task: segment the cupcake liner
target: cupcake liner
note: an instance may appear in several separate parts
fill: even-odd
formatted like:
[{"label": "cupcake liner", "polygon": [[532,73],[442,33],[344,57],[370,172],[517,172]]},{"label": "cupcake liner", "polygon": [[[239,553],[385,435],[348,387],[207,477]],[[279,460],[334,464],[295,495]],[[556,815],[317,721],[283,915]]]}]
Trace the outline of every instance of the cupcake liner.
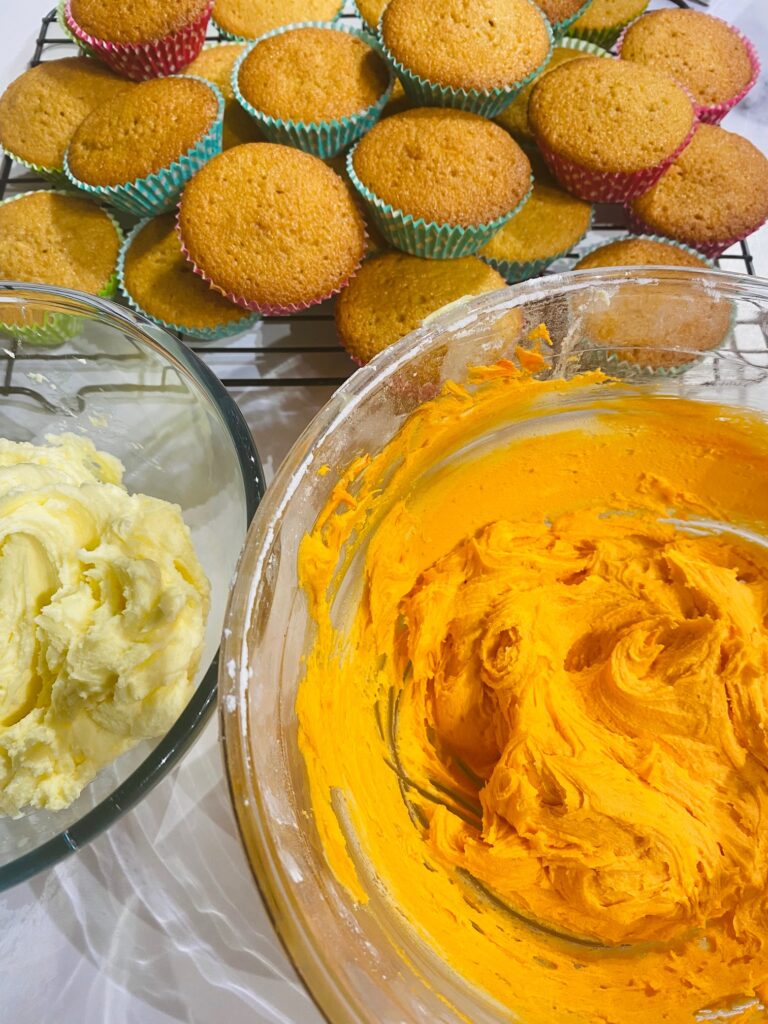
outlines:
[{"label": "cupcake liner", "polygon": [[[212,16],[211,21],[211,27],[221,36],[222,40],[228,41],[245,42],[255,42],[267,37],[265,35],[254,37],[248,37],[237,35],[223,28]],[[338,8],[336,13],[330,21],[321,23],[325,25],[336,23],[342,17],[345,0],[339,0]],[[282,31],[285,27],[280,27],[272,32]],[[296,25],[291,26],[296,28]]]},{"label": "cupcake liner", "polygon": [[[337,286],[331,290],[302,303],[282,305],[273,305],[260,303],[226,290],[214,282],[194,260],[185,245],[177,213],[176,229],[180,242],[182,253],[189,263],[194,273],[199,276],[213,289],[235,304],[243,308],[260,314],[265,317],[274,316],[290,316],[320,303],[341,292],[349,283],[362,265],[365,253],[351,274]],[[181,203],[179,203],[179,214],[181,209]],[[365,236],[367,243],[367,232]]]},{"label": "cupcake liner", "polygon": [[12,161],[46,179],[56,186],[70,187],[70,183],[65,174],[63,169],[47,167],[33,163],[21,157],[4,147],[0,146],[0,153],[6,156]]},{"label": "cupcake liner", "polygon": [[152,218],[144,218],[137,223],[123,241],[117,262],[116,280],[120,294],[126,301],[131,309],[168,331],[182,333],[197,340],[214,341],[223,339],[242,332],[260,320],[259,314],[244,314],[239,320],[223,323],[212,328],[195,328],[179,323],[169,322],[152,314],[136,301],[127,288],[125,281],[125,258],[135,238]]},{"label": "cupcake liner", "polygon": [[412,72],[395,58],[384,42],[382,29],[383,15],[378,27],[378,34],[381,41],[382,52],[399,78],[407,95],[420,106],[437,106],[458,108],[490,118],[498,116],[512,101],[519,92],[542,72],[550,60],[554,44],[553,30],[548,20],[537,6],[548,33],[549,47],[543,62],[533,71],[522,79],[508,86],[496,88],[492,90],[459,89],[426,79]]},{"label": "cupcake liner", "polygon": [[209,0],[205,8],[193,22],[164,37],[142,43],[121,43],[97,38],[84,30],[74,19],[71,12],[71,0],[66,0],[64,8],[64,22],[80,45],[89,49],[117,73],[137,81],[174,74],[181,70],[194,60],[202,48],[214,1]]},{"label": "cupcake liner", "polygon": [[217,113],[211,126],[191,149],[168,166],[145,177],[116,186],[95,186],[81,181],[74,176],[69,167],[67,151],[64,162],[64,170],[69,182],[93,198],[100,199],[118,208],[140,216],[152,215],[172,211],[185,184],[198,170],[214,156],[222,151],[222,122],[225,103],[222,95],[218,88],[210,82],[197,76],[173,76],[190,78],[203,83],[215,93],[218,105]]},{"label": "cupcake liner", "polygon": [[[19,325],[0,322],[0,330],[23,342],[46,347],[54,347],[64,343],[75,335],[79,329],[82,318],[74,315],[61,313],[45,313],[42,325]],[[117,287],[117,268],[111,274],[103,288],[97,293],[98,297],[109,298],[113,296]],[[120,225],[110,211],[101,208],[114,226],[121,248],[124,243],[124,233]],[[0,206],[14,202],[33,193],[25,192],[0,201]],[[53,189],[32,191],[51,191],[63,195],[79,197],[73,190]]]},{"label": "cupcake liner", "polygon": [[[729,111],[740,102],[754,86],[758,78],[761,67],[759,56],[755,47],[752,43],[739,29],[722,19],[718,18],[732,33],[738,37],[746,49],[752,68],[752,74],[746,86],[733,97],[726,101],[713,104],[700,104],[694,99],[694,106],[697,118],[699,122],[718,125]],[[621,59],[621,51],[627,33],[639,18],[635,18],[622,31],[616,47],[617,56]],[[717,17],[710,14],[709,17]]]},{"label": "cupcake liner", "polygon": [[[689,238],[682,239],[658,236],[664,241],[671,242],[689,249],[712,260],[719,258],[725,250],[738,243],[760,228],[768,218],[764,218],[747,231],[723,241],[700,242]],[[649,235],[657,229],[646,223],[632,208],[629,204],[625,204],[629,226],[632,232],[638,235]]]},{"label": "cupcake liner", "polygon": [[475,225],[463,225],[429,222],[395,208],[366,187],[357,176],[353,163],[356,146],[347,155],[347,173],[355,188],[363,198],[377,227],[388,242],[398,249],[424,258],[439,259],[452,259],[476,253],[512,217],[518,213],[532,193],[533,176],[528,190],[516,206],[505,214],[489,222]]},{"label": "cupcake liner", "polygon": [[67,4],[67,0],[58,0],[56,11],[56,20],[59,27],[67,38],[82,51],[83,55],[94,57],[99,55],[86,43],[82,41],[73,33],[68,24],[65,15],[65,11]]},{"label": "cupcake liner", "polygon": [[572,252],[575,246],[579,244],[591,229],[593,220],[593,213],[591,213],[588,226],[580,237],[566,248],[551,256],[524,261],[500,260],[480,255],[481,259],[500,273],[509,284],[515,284],[541,275],[552,264]]},{"label": "cupcake liner", "polygon": [[563,48],[570,49],[603,58],[612,57],[614,56],[607,52],[604,48],[599,46],[584,39],[572,37],[568,35],[564,35],[558,41],[556,45]]},{"label": "cupcake liner", "polygon": [[364,30],[352,27],[342,23],[306,21],[296,23],[270,31],[253,42],[240,56],[234,66],[232,76],[232,88],[238,102],[256,122],[268,141],[296,147],[323,159],[331,158],[356,141],[376,123],[391,95],[394,84],[394,76],[390,69],[389,85],[386,90],[372,106],[350,116],[329,121],[308,123],[269,116],[255,108],[241,93],[238,80],[241,65],[255,47],[265,40],[297,29],[309,27],[320,28],[344,33],[360,39],[379,53],[381,49],[379,41]]},{"label": "cupcake liner", "polygon": [[559,45],[562,38],[566,35],[569,28],[577,19],[583,15],[591,4],[593,0],[585,0],[575,13],[560,21],[552,23],[552,30],[555,45]]}]

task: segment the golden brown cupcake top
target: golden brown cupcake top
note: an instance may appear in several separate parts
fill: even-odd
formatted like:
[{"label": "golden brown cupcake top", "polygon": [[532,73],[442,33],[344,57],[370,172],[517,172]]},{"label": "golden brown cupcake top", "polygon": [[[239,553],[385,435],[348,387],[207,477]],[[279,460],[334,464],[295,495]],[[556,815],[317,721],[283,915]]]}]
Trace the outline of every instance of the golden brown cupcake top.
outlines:
[{"label": "golden brown cupcake top", "polygon": [[261,143],[236,147],[214,158],[187,184],[180,206],[179,227],[190,256],[219,289],[263,306],[303,305],[342,286],[355,271],[365,252],[364,220],[341,179],[318,158],[290,147]]},{"label": "golden brown cupcake top", "polygon": [[218,25],[231,35],[247,39],[255,39],[274,29],[302,21],[328,21],[336,17],[342,7],[342,0],[215,0],[213,16]]},{"label": "golden brown cupcake top", "polygon": [[382,15],[387,4],[387,0],[356,0],[356,5],[360,14],[368,27],[375,30],[377,28]]},{"label": "golden brown cupcake top", "polygon": [[343,118],[364,111],[380,99],[389,85],[389,70],[383,58],[360,38],[334,29],[308,27],[288,31],[264,40],[256,45],[241,65],[238,80],[242,95],[255,108],[268,116],[307,123],[314,123]]},{"label": "golden brown cupcake top", "polygon": [[114,224],[104,211],[86,199],[47,191],[25,193],[20,199],[0,205],[0,278],[52,285],[97,294],[105,289],[115,269],[121,240]]},{"label": "golden brown cupcake top", "polygon": [[136,180],[169,165],[191,149],[211,127],[217,115],[218,101],[214,91],[205,83],[191,78],[169,77],[143,82],[96,110],[85,119],[74,135],[68,153],[69,168],[77,179],[94,186],[112,186]]},{"label": "golden brown cupcake top", "polygon": [[546,15],[553,25],[572,17],[583,5],[586,0],[535,0],[537,5]]},{"label": "golden brown cupcake top", "polygon": [[564,64],[542,78],[534,88],[529,105],[529,120],[537,141],[556,153],[593,170],[612,172],[631,172],[653,167],[672,154],[685,140],[694,122],[693,106],[684,91],[663,73],[629,62],[590,57]]},{"label": "golden brown cupcake top", "polygon": [[366,362],[384,349],[420,326],[425,318],[447,304],[468,295],[477,295],[503,287],[507,284],[497,272],[474,256],[451,260],[429,260],[398,252],[389,252],[368,260],[337,300],[335,317],[340,338],[350,354],[360,362]]},{"label": "golden brown cupcake top", "polygon": [[573,269],[589,269],[601,267],[642,266],[667,266],[704,267],[709,266],[703,256],[699,256],[685,250],[674,244],[641,237],[616,240],[600,247],[585,255]]},{"label": "golden brown cupcake top", "polygon": [[531,196],[520,211],[506,223],[480,251],[482,256],[499,261],[516,261],[523,262],[540,259],[547,259],[569,249],[579,241],[588,230],[591,217],[592,205],[571,195],[549,180],[542,180],[536,175]]},{"label": "golden brown cupcake top", "polygon": [[73,57],[43,63],[26,71],[9,85],[0,98],[0,144],[11,153],[30,163],[46,168],[62,170],[65,152],[75,131],[86,116],[102,104],[134,88],[134,84],[115,75],[98,61],[80,57]]},{"label": "golden brown cupcake top", "polygon": [[222,136],[222,150],[248,142],[263,141],[263,137],[254,119],[235,100],[231,81],[234,65],[247,44],[238,42],[225,42],[205,48],[193,62],[185,68],[184,74],[199,76],[216,85],[224,96],[225,102]]},{"label": "golden brown cupcake top", "polygon": [[175,224],[175,214],[169,213],[149,220],[132,240],[124,258],[124,287],[139,307],[151,315],[170,324],[196,329],[212,328],[242,319],[248,314],[212,289],[193,271],[192,266],[183,255]]},{"label": "golden brown cupcake top", "polygon": [[753,67],[746,44],[732,27],[718,18],[693,10],[672,9],[649,12],[628,28],[621,50],[622,59],[634,61],[666,73],[687,87],[700,104],[716,104],[733,98],[747,86],[753,74]]},{"label": "golden brown cupcake top", "polygon": [[583,15],[572,24],[571,29],[578,31],[591,31],[611,28],[624,25],[644,12],[648,5],[648,0],[593,0]]},{"label": "golden brown cupcake top", "polygon": [[507,133],[492,122],[468,112],[447,108],[417,108],[388,118],[378,123],[359,143],[353,157],[353,167],[360,181],[381,199],[403,212],[430,222],[471,225],[490,222],[513,209],[530,188],[530,163],[521,149]]},{"label": "golden brown cupcake top", "polygon": [[124,43],[141,43],[161,39],[196,21],[208,7],[209,0],[126,0],[71,0],[71,11],[74,22],[95,38]]},{"label": "golden brown cupcake top", "polygon": [[385,44],[397,60],[417,76],[449,87],[487,91],[511,85],[535,71],[545,59],[550,47],[547,25],[538,8],[527,0],[434,0],[429,3],[418,0],[390,0],[383,15],[382,32]]},{"label": "golden brown cupcake top", "polygon": [[649,227],[661,234],[702,243],[723,241],[744,236],[756,228],[768,214],[768,159],[747,139],[716,126],[701,124],[689,145],[670,166],[655,185],[632,203],[632,208]]}]

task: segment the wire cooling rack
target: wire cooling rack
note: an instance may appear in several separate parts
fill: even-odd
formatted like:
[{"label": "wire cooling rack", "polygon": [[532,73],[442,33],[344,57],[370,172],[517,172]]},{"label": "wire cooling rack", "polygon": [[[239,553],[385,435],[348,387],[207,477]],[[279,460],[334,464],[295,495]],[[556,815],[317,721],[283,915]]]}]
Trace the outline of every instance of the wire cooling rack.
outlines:
[{"label": "wire cooling rack", "polygon": [[[333,325],[333,299],[296,316],[269,318],[237,337],[213,344],[184,339],[195,352],[200,355],[233,393],[251,424],[268,422],[267,430],[279,429],[288,436],[296,436],[308,418],[353,371],[354,366],[340,345]],[[551,273],[570,269],[583,249],[601,241],[608,241],[627,229],[620,206],[597,207],[593,229],[578,249],[550,267]],[[29,65],[73,55],[79,51],[58,25],[54,9],[43,18]],[[50,184],[4,156],[0,169],[0,198]],[[755,275],[754,259],[746,242],[742,242],[721,257],[718,264],[721,268],[749,275]],[[13,369],[17,360],[12,355],[0,371],[0,389],[6,393],[13,387]],[[352,1],[348,0],[343,18],[354,19],[356,15]],[[688,7],[702,0],[667,0],[678,7]],[[207,38],[211,41],[222,41],[219,32],[211,32]],[[278,460],[284,452],[278,449],[273,456]],[[46,354],[39,353],[38,358],[46,359]]]}]

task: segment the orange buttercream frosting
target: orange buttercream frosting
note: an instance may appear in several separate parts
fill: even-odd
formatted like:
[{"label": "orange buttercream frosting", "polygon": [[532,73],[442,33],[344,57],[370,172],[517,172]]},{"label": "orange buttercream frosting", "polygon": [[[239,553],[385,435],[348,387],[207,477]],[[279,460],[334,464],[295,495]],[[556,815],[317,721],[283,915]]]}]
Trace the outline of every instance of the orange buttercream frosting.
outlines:
[{"label": "orange buttercream frosting", "polygon": [[[320,839],[333,872],[361,902],[382,889],[415,932],[466,980],[511,1010],[520,1024],[689,1023],[700,1010],[755,1005],[768,981],[768,617],[768,551],[757,539],[768,534],[768,429],[760,418],[710,403],[655,395],[591,373],[570,380],[536,381],[504,361],[422,405],[379,453],[361,457],[340,476],[324,511],[300,548],[300,577],[318,628],[298,697],[299,731]],[[529,369],[544,361],[528,354]]]}]

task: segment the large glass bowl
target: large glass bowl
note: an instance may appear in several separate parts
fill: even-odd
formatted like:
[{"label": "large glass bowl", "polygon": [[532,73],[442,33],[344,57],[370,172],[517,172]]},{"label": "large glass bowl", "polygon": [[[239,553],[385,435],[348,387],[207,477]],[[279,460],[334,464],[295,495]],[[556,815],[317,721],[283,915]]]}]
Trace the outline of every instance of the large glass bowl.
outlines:
[{"label": "large glass bowl", "polygon": [[[538,280],[455,305],[354,374],[307,428],[281,467],[251,527],[229,607],[220,676],[219,698],[231,791],[247,855],[281,937],[319,1006],[333,1024],[456,1024],[470,1020],[475,1024],[515,1020],[453,972],[420,941],[394,906],[360,873],[370,898],[366,905],[357,904],[328,868],[314,822],[303,760],[297,745],[296,693],[314,636],[304,596],[297,588],[297,546],[324,506],[339,469],[361,454],[377,452],[395,433],[405,417],[446,378],[467,384],[468,368],[514,353],[518,329],[510,330],[510,309],[519,308],[524,316],[524,332],[545,321],[554,342],[548,376],[563,377],[600,366],[628,381],[626,387],[755,409],[768,416],[768,282],[711,271],[635,268],[578,272]],[[631,345],[641,338],[669,350],[660,371],[639,366]],[[720,347],[703,353],[683,353],[695,338]],[[471,436],[450,455],[458,460],[482,439]],[[324,463],[333,470],[325,475],[316,472]],[[350,562],[354,574],[363,553]],[[768,480],[754,482],[768,493]]]},{"label": "large glass bowl", "polygon": [[184,345],[148,321],[105,300],[54,288],[1,284],[0,289],[0,437],[43,444],[47,434],[69,432],[89,437],[97,447],[117,456],[125,466],[124,484],[131,492],[143,492],[178,504],[192,533],[195,549],[211,584],[211,607],[196,685],[186,707],[170,731],[157,741],[140,743],[101,772],[66,811],[33,811],[18,819],[0,819],[0,888],[15,884],[82,846],[138,801],[173,766],[201,728],[215,702],[217,656],[229,587],[246,532],[263,490],[261,467],[246,422],[220,382]]}]

